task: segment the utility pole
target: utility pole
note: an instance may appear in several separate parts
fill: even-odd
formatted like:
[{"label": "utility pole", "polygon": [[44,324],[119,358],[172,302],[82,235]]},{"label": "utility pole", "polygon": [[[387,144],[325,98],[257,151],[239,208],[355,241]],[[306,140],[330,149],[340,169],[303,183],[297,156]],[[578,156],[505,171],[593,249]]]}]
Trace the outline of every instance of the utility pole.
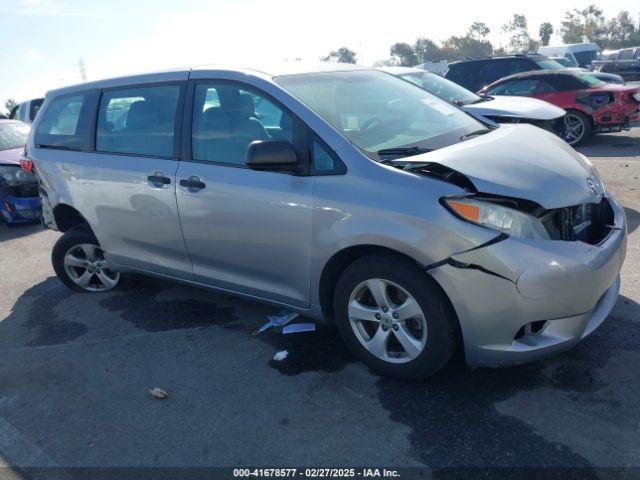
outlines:
[{"label": "utility pole", "polygon": [[80,76],[83,82],[86,82],[87,80],[86,69],[84,62],[82,58],[81,57],[78,61],[78,65],[80,74]]}]

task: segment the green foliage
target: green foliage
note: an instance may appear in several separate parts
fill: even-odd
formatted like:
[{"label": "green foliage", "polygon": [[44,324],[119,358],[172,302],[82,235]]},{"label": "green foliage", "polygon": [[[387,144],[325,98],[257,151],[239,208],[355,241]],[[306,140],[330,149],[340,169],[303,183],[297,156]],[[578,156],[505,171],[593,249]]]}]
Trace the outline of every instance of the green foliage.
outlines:
[{"label": "green foliage", "polygon": [[514,14],[511,21],[503,25],[502,28],[503,32],[511,34],[509,42],[509,49],[511,53],[523,53],[528,51],[533,44],[529,34],[526,16],[521,14]]},{"label": "green foliage", "polygon": [[561,25],[561,32],[564,43],[579,43],[584,41],[595,42],[603,35],[605,27],[605,22],[602,9],[593,4],[581,10],[576,8],[565,13],[565,19]]},{"label": "green foliage", "polygon": [[391,56],[397,60],[401,66],[413,66],[418,64],[417,57],[414,50],[414,47],[406,43],[397,43],[391,46],[390,51]]},{"label": "green foliage", "polygon": [[10,113],[17,104],[16,100],[10,98],[6,100],[4,105],[5,105],[7,115],[11,114]]},{"label": "green foliage", "polygon": [[357,60],[357,54],[352,50],[346,47],[342,47],[337,50],[331,52],[326,56],[321,58],[322,61],[330,61],[342,63],[346,63],[355,64]]},{"label": "green foliage", "polygon": [[628,11],[621,11],[618,15],[607,22],[604,29],[604,35],[598,41],[599,45],[604,49],[616,49],[640,45],[640,25],[636,26]]},{"label": "green foliage", "polygon": [[549,22],[545,22],[540,25],[539,30],[539,34],[540,40],[542,45],[545,46],[549,45],[550,38],[554,31],[553,25]]}]

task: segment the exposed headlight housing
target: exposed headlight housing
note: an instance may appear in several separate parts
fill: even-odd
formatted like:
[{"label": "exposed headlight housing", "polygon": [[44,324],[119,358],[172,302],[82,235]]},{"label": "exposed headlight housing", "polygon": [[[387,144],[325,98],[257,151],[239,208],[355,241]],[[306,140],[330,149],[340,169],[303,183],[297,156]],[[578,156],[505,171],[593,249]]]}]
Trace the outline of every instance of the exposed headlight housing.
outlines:
[{"label": "exposed headlight housing", "polygon": [[640,91],[636,91],[633,95],[633,97],[636,101],[640,102]]},{"label": "exposed headlight housing", "polygon": [[0,165],[0,178],[4,181],[10,186],[17,185],[17,184],[35,182],[35,178],[33,175],[22,170],[20,166],[6,165]]},{"label": "exposed headlight housing", "polygon": [[510,235],[516,237],[549,240],[550,236],[546,229],[539,219],[524,212],[486,201],[482,201],[467,197],[452,197],[443,199],[444,203],[453,214],[466,221]]}]

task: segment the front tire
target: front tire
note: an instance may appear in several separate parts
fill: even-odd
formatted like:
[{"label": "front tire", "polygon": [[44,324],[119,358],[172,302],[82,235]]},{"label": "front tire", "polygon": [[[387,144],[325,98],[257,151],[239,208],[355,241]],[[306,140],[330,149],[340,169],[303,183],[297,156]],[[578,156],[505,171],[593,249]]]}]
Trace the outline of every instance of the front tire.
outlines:
[{"label": "front tire", "polygon": [[580,111],[574,110],[568,110],[565,117],[565,122],[564,129],[562,133],[562,137],[570,146],[576,146],[583,142],[586,138],[590,136],[592,131],[592,119]]},{"label": "front tire", "polygon": [[84,293],[93,292],[105,292],[114,288],[120,283],[120,273],[112,270],[97,240],[86,226],[77,226],[64,233],[55,244],[52,253],[52,261],[53,267],[59,279],[69,288],[75,291]]},{"label": "front tire", "polygon": [[404,380],[418,380],[432,375],[444,366],[452,356],[456,342],[456,321],[444,294],[436,283],[412,261],[392,254],[363,256],[347,267],[338,280],[334,296],[334,311],[338,330],[349,349],[366,364],[381,375]]}]

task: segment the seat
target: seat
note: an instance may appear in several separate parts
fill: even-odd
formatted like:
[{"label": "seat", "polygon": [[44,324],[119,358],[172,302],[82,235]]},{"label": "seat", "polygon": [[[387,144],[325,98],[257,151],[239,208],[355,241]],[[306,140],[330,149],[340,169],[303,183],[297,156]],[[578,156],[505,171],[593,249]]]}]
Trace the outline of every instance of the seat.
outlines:
[{"label": "seat", "polygon": [[197,159],[228,163],[233,161],[232,152],[234,142],[232,132],[231,121],[227,112],[219,107],[212,107],[206,110],[194,126],[194,149],[193,156]]},{"label": "seat", "polygon": [[244,158],[248,145],[255,140],[266,140],[270,138],[260,122],[256,117],[253,100],[251,96],[245,93],[237,95],[228,109],[231,122],[233,137],[233,156],[235,163],[240,163],[244,162]]}]

